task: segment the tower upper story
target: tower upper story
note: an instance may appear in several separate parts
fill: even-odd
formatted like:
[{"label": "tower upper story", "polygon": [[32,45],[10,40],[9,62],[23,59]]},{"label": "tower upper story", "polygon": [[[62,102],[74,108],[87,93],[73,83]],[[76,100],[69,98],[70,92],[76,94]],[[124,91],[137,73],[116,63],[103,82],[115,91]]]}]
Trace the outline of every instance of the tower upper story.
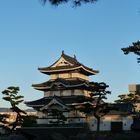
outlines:
[{"label": "tower upper story", "polygon": [[50,78],[53,79],[61,78],[68,79],[79,78],[84,80],[88,80],[88,76],[97,74],[100,71],[94,70],[93,69],[86,66],[77,61],[76,56],[72,57],[65,54],[63,50],[61,56],[55,63],[54,62],[51,66],[47,67],[38,68],[39,71],[45,74],[50,75]]}]

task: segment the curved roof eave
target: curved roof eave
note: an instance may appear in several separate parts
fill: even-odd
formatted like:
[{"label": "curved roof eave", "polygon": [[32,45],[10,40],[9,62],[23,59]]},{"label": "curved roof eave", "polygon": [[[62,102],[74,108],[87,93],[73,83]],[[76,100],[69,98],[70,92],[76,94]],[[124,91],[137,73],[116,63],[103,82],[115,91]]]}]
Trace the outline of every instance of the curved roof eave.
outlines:
[{"label": "curved roof eave", "polygon": [[49,74],[57,72],[71,71],[73,70],[82,69],[86,72],[89,74],[87,75],[95,75],[100,72],[97,70],[90,70],[85,67],[86,66],[80,65],[82,66],[79,66],[71,68],[57,69],[47,70],[43,69],[39,69],[40,72],[44,73]]},{"label": "curved roof eave", "polygon": [[[85,85],[87,88],[88,86],[89,85],[85,83],[74,85],[67,85],[61,82],[58,83],[61,84],[66,88],[77,87],[79,87]],[[52,83],[51,85],[47,87],[45,86],[41,87],[37,87],[36,85],[36,87],[34,86],[35,89],[40,90],[51,89],[55,84],[56,86],[56,83]]]}]

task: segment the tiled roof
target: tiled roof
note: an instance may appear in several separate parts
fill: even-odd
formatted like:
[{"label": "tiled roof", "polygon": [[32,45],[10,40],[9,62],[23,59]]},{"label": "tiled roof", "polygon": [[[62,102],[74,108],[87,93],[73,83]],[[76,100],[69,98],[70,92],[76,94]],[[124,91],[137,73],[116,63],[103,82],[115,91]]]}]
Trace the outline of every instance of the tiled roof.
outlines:
[{"label": "tiled roof", "polygon": [[66,60],[72,64],[75,65],[80,65],[80,64],[77,60],[76,58],[69,56],[63,53],[62,54],[61,56]]},{"label": "tiled roof", "polygon": [[45,97],[38,100],[33,101],[24,103],[28,106],[33,107],[43,107],[43,106],[48,104],[53,98],[57,98],[55,99],[57,100],[61,103],[65,105],[70,105],[74,103],[82,103],[85,99],[87,97],[81,96],[60,96],[62,97],[58,96],[52,96],[48,97]]},{"label": "tiled roof", "polygon": [[126,114],[130,114],[134,113],[134,108],[132,104],[128,103],[114,103],[116,104],[112,104],[114,109],[109,112],[108,114],[114,115],[119,114],[121,115]]},{"label": "tiled roof", "polygon": [[[71,57],[63,53],[62,53],[61,57],[52,65],[48,67],[37,68],[39,69],[37,70],[39,70],[43,73],[49,74],[51,73],[55,73],[63,71],[69,71],[77,69],[81,69],[81,73],[82,72],[88,75],[93,75],[99,72],[100,71],[94,70],[91,68],[87,67],[79,62],[78,62],[76,58]],[[73,65],[67,65],[63,66],[51,67],[62,57],[71,64]]]},{"label": "tiled roof", "polygon": [[[61,87],[61,89],[77,88],[82,88],[92,90],[94,89],[94,83],[92,82],[87,81],[79,78],[67,79],[57,78],[59,79],[52,80],[52,79],[46,82],[39,84],[33,84],[32,86],[37,89],[40,90],[48,90],[49,92],[50,88],[51,90],[53,89],[57,89]],[[51,88],[54,87],[55,86],[55,88]]]}]

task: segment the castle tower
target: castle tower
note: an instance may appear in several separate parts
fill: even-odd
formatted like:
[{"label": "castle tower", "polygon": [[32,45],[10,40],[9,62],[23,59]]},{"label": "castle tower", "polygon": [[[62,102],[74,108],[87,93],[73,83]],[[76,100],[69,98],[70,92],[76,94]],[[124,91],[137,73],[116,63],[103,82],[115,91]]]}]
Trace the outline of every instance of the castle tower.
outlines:
[{"label": "castle tower", "polygon": [[[58,116],[57,117],[58,114],[62,116],[60,112],[64,112],[63,113],[63,116],[67,118],[65,122],[66,123],[68,123],[82,121],[84,117],[75,109],[74,110],[75,105],[80,104],[82,104],[85,99],[89,97],[91,92],[95,89],[94,88],[93,82],[89,82],[89,76],[94,75],[95,75],[100,71],[94,70],[80,63],[76,58],[76,56],[73,57],[66,55],[63,50],[62,53],[59,59],[54,63],[51,66],[47,67],[38,68],[38,70],[42,73],[50,76],[50,80],[39,84],[35,84],[31,85],[37,90],[40,90],[44,92],[44,97],[38,100],[27,102],[26,101],[26,105],[33,108],[37,110],[38,112],[39,119],[38,120],[38,124],[46,124],[53,123],[57,122]],[[52,115],[52,111],[53,109],[53,113]]]}]

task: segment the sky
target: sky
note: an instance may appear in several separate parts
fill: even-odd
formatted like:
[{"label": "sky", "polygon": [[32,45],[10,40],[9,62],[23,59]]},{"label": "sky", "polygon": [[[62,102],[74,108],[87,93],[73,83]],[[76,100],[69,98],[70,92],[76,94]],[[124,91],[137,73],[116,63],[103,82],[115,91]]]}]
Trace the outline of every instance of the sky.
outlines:
[{"label": "sky", "polygon": [[[124,55],[120,48],[127,47],[140,39],[140,0],[100,0],[94,4],[84,4],[78,8],[73,7],[71,3],[61,5],[57,7],[53,6],[48,3],[43,7],[39,1],[40,0],[23,0],[25,1],[17,0],[1,0],[0,3],[0,91],[2,91],[9,86],[20,86],[20,94],[24,96],[24,101],[32,101],[43,97],[43,92],[33,89],[31,85],[41,83],[49,80],[49,76],[43,74],[38,71],[38,67],[50,66],[53,63],[60,57],[62,50],[64,50],[66,54],[71,56],[76,55],[78,61],[89,67],[100,71],[100,73],[90,77],[90,81],[100,82],[104,82],[108,84],[111,95],[108,96],[108,101],[112,102],[117,99],[120,94],[128,93],[128,84],[140,84],[140,67],[136,60],[137,56],[132,54]],[[2,100],[3,95],[0,93],[0,107],[9,107],[8,103]],[[27,108],[23,103],[21,108]]]}]

